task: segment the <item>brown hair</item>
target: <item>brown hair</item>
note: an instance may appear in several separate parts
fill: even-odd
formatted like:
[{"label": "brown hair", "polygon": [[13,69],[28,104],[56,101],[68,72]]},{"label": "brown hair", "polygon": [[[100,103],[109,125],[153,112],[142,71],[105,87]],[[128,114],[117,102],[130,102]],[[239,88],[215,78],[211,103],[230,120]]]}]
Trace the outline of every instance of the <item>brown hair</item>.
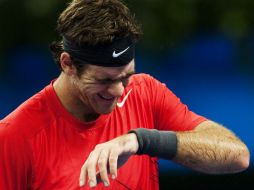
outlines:
[{"label": "brown hair", "polygon": [[[126,5],[120,0],[73,0],[69,5],[60,15],[57,22],[57,30],[60,35],[72,40],[73,43],[80,44],[95,45],[100,43],[111,42],[114,38],[119,37],[124,37],[131,36],[134,40],[138,40],[141,34],[141,30],[134,17],[130,12]],[[61,68],[59,61],[60,56],[63,51],[63,41],[53,42],[50,47],[52,53],[55,61],[61,70]],[[78,69],[82,69],[79,63],[73,60],[74,64]]]}]

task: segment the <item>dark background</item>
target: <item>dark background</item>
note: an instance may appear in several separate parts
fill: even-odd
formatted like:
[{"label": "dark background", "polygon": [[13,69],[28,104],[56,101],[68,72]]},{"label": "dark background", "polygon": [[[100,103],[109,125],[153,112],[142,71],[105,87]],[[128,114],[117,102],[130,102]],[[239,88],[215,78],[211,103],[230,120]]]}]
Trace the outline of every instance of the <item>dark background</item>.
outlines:
[{"label": "dark background", "polygon": [[[236,133],[249,147],[251,154],[254,152],[253,133],[254,122],[253,118],[254,112],[254,39],[253,31],[254,27],[254,0],[140,0],[128,0],[126,2],[142,25],[144,35],[137,48],[136,59],[137,71],[149,73],[163,82],[188,105],[190,109],[197,113],[205,116],[224,125]],[[57,77],[59,73],[51,57],[48,47],[51,41],[58,39],[55,29],[55,25],[58,14],[63,10],[68,0],[0,0],[0,120],[4,117],[22,102],[48,84],[52,79]],[[253,159],[251,158],[250,168],[243,173],[227,175],[207,175],[195,172],[164,160],[160,160],[160,177],[161,189],[179,188],[184,189],[199,189],[246,188],[254,183]]]}]

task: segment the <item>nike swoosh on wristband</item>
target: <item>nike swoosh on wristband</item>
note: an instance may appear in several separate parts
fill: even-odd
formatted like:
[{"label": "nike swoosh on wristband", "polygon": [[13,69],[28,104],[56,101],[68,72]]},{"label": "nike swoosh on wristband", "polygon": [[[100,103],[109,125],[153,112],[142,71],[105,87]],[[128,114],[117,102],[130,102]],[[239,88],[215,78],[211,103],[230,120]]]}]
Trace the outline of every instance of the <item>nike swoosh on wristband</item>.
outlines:
[{"label": "nike swoosh on wristband", "polygon": [[118,57],[124,53],[130,48],[128,47],[122,51],[118,53],[117,53],[114,51],[112,55],[114,57],[112,58],[117,58]]},{"label": "nike swoosh on wristband", "polygon": [[132,90],[133,89],[130,89],[123,99],[122,102],[117,103],[117,105],[119,108],[123,107],[123,106],[125,103],[128,97]]}]

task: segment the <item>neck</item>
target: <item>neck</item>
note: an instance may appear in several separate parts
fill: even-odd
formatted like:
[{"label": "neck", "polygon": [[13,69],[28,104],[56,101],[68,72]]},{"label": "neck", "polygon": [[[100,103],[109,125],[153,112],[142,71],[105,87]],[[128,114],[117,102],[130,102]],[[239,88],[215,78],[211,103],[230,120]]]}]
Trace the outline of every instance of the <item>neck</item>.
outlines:
[{"label": "neck", "polygon": [[90,122],[96,120],[99,116],[99,114],[89,112],[89,109],[87,109],[83,102],[80,99],[75,93],[75,89],[73,89],[74,85],[70,83],[71,80],[67,79],[65,75],[62,72],[60,75],[54,83],[53,86],[56,93],[60,101],[66,110],[71,114],[78,119],[83,122]]}]

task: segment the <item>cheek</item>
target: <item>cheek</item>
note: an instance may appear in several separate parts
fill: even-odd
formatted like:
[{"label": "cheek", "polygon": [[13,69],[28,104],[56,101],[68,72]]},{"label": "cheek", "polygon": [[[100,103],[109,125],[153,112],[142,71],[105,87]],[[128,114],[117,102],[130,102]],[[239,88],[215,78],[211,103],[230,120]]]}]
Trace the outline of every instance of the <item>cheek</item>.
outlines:
[{"label": "cheek", "polygon": [[73,85],[73,90],[77,96],[79,96],[83,97],[85,93],[86,89],[86,86],[84,85],[78,80],[74,78],[75,79],[71,79],[72,87]]},{"label": "cheek", "polygon": [[83,97],[86,97],[87,98],[95,95],[96,94],[105,90],[105,87],[103,87],[99,85],[86,83],[85,81],[81,81],[76,79],[74,79],[73,78],[72,83],[75,89],[77,89],[78,93]]},{"label": "cheek", "polygon": [[86,85],[85,87],[84,85],[83,91],[88,94],[93,95],[98,93],[104,90],[103,89],[103,88],[96,85]]},{"label": "cheek", "polygon": [[91,97],[93,98],[96,94],[101,92],[102,90],[103,92],[103,88],[99,87],[95,85],[82,85],[84,86],[80,86],[80,89],[79,87],[81,94],[82,92],[83,96],[90,97],[91,99]]}]

